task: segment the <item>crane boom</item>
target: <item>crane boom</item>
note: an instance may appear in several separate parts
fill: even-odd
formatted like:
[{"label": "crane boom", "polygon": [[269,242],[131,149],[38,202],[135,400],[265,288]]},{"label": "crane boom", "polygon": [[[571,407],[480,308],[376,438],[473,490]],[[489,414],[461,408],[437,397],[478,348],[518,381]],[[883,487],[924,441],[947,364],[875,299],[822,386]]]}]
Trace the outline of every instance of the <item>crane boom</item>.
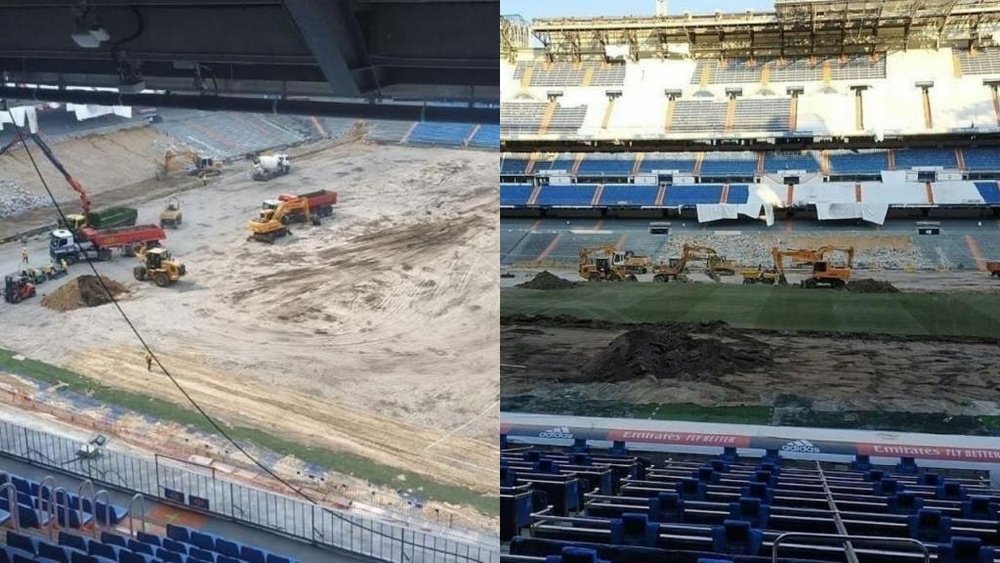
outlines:
[{"label": "crane boom", "polygon": [[91,201],[85,189],[80,182],[75,179],[56,156],[52,150],[42,138],[37,134],[29,134],[46,157],[58,171],[62,174],[69,185],[79,196],[83,216],[86,218],[90,214]]}]

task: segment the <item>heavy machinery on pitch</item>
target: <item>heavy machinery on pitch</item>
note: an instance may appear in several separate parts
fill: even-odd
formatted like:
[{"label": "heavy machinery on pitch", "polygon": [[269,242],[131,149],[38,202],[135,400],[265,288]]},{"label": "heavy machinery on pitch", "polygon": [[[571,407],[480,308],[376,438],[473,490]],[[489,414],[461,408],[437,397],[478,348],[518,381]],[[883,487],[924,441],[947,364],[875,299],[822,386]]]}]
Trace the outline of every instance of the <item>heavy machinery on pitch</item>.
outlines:
[{"label": "heavy machinery on pitch", "polygon": [[[579,252],[579,276],[589,281],[638,281],[631,268],[637,268],[634,254],[627,251],[622,251],[611,245],[606,245],[601,247],[591,248],[581,248]],[[642,259],[646,257],[638,257]]]},{"label": "heavy machinery on pitch", "polygon": [[252,156],[250,174],[252,179],[256,181],[265,181],[280,176],[288,174],[291,169],[290,162],[287,154],[279,154],[275,155],[268,155]]},{"label": "heavy machinery on pitch", "polygon": [[183,217],[180,200],[176,197],[171,197],[166,208],[160,213],[159,223],[161,227],[177,228],[182,223]]},{"label": "heavy machinery on pitch", "polygon": [[249,222],[250,238],[258,241],[272,243],[277,239],[289,234],[288,224],[310,222],[315,225],[319,225],[322,218],[332,216],[334,206],[337,202],[337,193],[325,189],[300,195],[286,194],[279,195],[277,199],[264,201],[258,218]]},{"label": "heavy machinery on pitch", "polygon": [[186,274],[186,268],[184,264],[172,257],[167,249],[160,247],[147,248],[143,247],[135,251],[140,263],[132,270],[136,281],[153,281],[158,287],[166,287],[176,282]]},{"label": "heavy machinery on pitch", "polygon": [[666,264],[662,263],[653,268],[654,276],[654,281],[663,283],[680,279],[683,280],[689,264],[694,261],[703,260],[705,264],[705,274],[714,281],[719,282],[721,277],[734,275],[736,271],[736,264],[722,256],[713,248],[699,245],[683,244],[680,258],[672,259]]},{"label": "heavy machinery on pitch", "polygon": [[4,297],[5,301],[13,304],[18,303],[28,298],[35,296],[36,292],[35,285],[28,281],[26,278],[18,276],[5,276]]},{"label": "heavy machinery on pitch", "polygon": [[167,150],[164,154],[164,159],[159,165],[157,171],[157,179],[163,180],[174,171],[171,166],[176,162],[187,162],[185,170],[189,176],[196,176],[200,178],[214,177],[222,174],[221,165],[215,162],[213,158],[208,157],[204,157],[191,150],[184,149],[182,150]]},{"label": "heavy machinery on pitch", "polygon": [[[784,285],[788,283],[785,273],[785,260],[790,258],[795,266],[811,266],[811,271],[808,277],[800,281],[801,288],[813,288],[824,286],[835,288],[844,288],[852,275],[854,251],[854,247],[824,246],[817,249],[787,249],[773,248],[772,253],[774,264],[774,269],[778,275],[778,283]],[[827,258],[834,253],[844,254],[845,262],[835,263]]]}]

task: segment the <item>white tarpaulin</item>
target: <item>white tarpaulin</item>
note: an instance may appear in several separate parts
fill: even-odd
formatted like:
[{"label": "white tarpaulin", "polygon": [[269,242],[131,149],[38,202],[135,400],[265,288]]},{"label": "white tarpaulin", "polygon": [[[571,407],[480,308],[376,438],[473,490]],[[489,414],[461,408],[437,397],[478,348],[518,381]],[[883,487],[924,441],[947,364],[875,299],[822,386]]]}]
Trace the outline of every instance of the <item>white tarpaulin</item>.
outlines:
[{"label": "white tarpaulin", "polygon": [[[14,123],[19,127],[24,127],[27,122],[30,133],[37,133],[37,115],[34,106],[21,106],[19,107],[11,107],[9,112],[6,111],[0,112],[0,130],[2,130],[4,124],[10,123]],[[10,118],[13,114],[13,120]]]},{"label": "white tarpaulin", "polygon": [[78,121],[111,114],[117,115],[122,117],[131,118],[133,109],[129,106],[109,106],[66,103],[66,110],[74,113]]},{"label": "white tarpaulin", "polygon": [[702,223],[728,219],[737,219],[739,212],[739,205],[735,204],[700,204],[696,206],[698,217],[698,221]]},{"label": "white tarpaulin", "polygon": [[816,203],[817,217],[820,221],[827,220],[862,219],[880,225],[884,224],[888,209],[888,204],[882,203]]},{"label": "white tarpaulin", "polygon": [[932,185],[932,190],[935,204],[976,205],[980,205],[984,204],[983,198],[973,182],[959,181],[937,182]]}]

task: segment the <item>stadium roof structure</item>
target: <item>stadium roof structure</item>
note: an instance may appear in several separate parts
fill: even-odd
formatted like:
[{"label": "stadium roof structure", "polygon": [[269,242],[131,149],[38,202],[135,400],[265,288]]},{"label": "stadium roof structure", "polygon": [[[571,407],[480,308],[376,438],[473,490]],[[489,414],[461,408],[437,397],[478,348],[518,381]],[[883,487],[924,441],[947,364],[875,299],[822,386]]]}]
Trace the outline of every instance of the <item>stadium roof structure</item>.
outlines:
[{"label": "stadium roof structure", "polygon": [[[369,103],[403,99],[415,103],[447,101],[458,104],[432,109],[436,119],[477,121],[488,118],[497,123],[500,112],[487,107],[499,101],[497,34],[491,23],[500,9],[497,0],[0,0],[0,69],[5,75],[0,97],[105,104],[106,93],[65,89],[69,87],[117,88],[125,97],[109,105],[155,105],[255,111],[300,111],[286,101],[311,101],[314,114],[374,118],[387,103]],[[35,94],[14,84],[43,84],[57,86],[60,91]],[[140,93],[171,93],[156,100],[139,100]],[[420,118],[420,106],[408,112]],[[395,118],[391,111],[382,118]]]},{"label": "stadium roof structure", "polygon": [[578,61],[605,57],[607,46],[627,46],[630,59],[668,56],[672,53],[683,52],[699,58],[820,57],[843,56],[920,48],[992,46],[1000,43],[1000,0],[777,0],[774,11],[694,15],[687,13],[673,16],[637,17],[546,18],[532,21],[532,33],[541,42],[550,61]]}]

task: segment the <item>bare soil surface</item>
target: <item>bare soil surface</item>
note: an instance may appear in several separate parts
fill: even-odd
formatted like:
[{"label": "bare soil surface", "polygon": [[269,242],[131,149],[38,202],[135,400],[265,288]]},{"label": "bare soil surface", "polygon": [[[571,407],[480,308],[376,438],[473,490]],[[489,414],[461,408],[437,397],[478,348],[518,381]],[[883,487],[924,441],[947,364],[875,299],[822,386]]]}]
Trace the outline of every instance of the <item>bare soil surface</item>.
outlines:
[{"label": "bare soil surface", "polygon": [[[168,289],[131,281],[134,259],[119,257],[99,265],[101,273],[128,286],[130,298],[122,305],[164,362],[213,415],[330,448],[340,448],[447,482],[495,495],[498,455],[495,444],[499,388],[498,214],[495,153],[375,145],[358,142],[293,159],[293,173],[269,182],[253,182],[240,172],[181,193],[184,226],[169,231],[165,246],[187,266],[188,276]],[[68,367],[112,385],[178,399],[155,374],[149,375],[135,339],[113,308],[104,306],[57,313],[32,300],[0,309],[0,320],[20,328],[5,335],[2,346],[36,359]],[[256,215],[262,202],[282,193],[302,193],[319,189],[338,191],[341,205],[321,226],[294,225],[292,235],[270,245],[247,241],[247,221]],[[139,198],[139,223],[155,222],[170,192],[144,203]],[[16,271],[21,246],[16,243],[0,246],[0,270]],[[47,239],[43,235],[28,241],[33,260],[47,260]],[[86,265],[74,265],[70,275],[84,273]],[[43,284],[39,294],[55,291],[55,285]]]},{"label": "bare soil surface", "polygon": [[59,311],[67,311],[83,307],[94,307],[107,304],[112,302],[112,296],[116,297],[126,292],[125,286],[111,279],[104,276],[100,280],[94,275],[81,275],[64,283],[56,290],[42,298],[41,304],[48,308]]},{"label": "bare soil surface", "polygon": [[[718,323],[696,324],[677,323],[632,325],[564,318],[511,317],[504,317],[501,328],[501,352],[503,395],[556,396],[562,394],[631,403],[692,403],[705,406],[772,404],[781,396],[808,397],[817,405],[825,403],[860,410],[889,410],[967,414],[994,414],[1000,397],[1000,369],[995,360],[996,342],[965,339],[902,338],[840,334],[740,330]],[[732,347],[738,349],[740,362],[732,362]],[[673,369],[693,364],[693,370]]]}]

